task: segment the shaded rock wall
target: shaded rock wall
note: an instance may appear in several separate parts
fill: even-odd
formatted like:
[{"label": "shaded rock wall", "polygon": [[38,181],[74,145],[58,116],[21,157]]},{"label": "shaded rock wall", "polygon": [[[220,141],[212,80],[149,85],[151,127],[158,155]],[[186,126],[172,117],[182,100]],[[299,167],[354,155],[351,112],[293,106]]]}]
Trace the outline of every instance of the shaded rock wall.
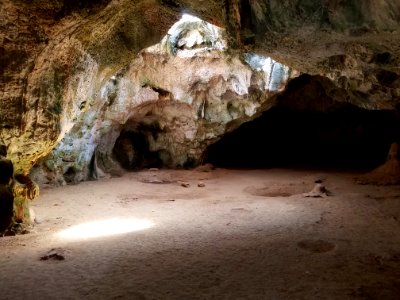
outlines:
[{"label": "shaded rock wall", "polygon": [[[244,44],[246,35],[252,36],[252,41],[247,47],[253,48],[260,52],[265,52],[277,60],[305,73],[322,75],[331,79],[339,86],[352,91],[352,99],[362,105],[379,108],[387,108],[399,100],[399,86],[394,81],[398,78],[400,71],[399,67],[400,63],[399,49],[400,35],[400,3],[396,1],[349,1],[272,1],[248,1],[249,5],[242,5],[242,8],[248,7],[250,17],[246,18],[242,9],[242,18],[241,37]],[[388,76],[388,71],[394,80],[381,80],[380,78]]]}]

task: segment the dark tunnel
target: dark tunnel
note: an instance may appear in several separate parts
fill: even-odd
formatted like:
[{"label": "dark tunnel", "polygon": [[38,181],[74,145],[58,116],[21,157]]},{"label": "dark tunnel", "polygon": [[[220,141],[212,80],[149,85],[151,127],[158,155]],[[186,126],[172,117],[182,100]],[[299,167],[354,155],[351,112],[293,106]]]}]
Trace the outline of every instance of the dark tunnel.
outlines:
[{"label": "dark tunnel", "polygon": [[220,167],[245,168],[298,167],[354,169],[370,169],[382,164],[385,160],[391,143],[398,141],[399,125],[398,113],[394,110],[368,110],[357,107],[347,102],[335,102],[327,96],[321,82],[321,78],[314,78],[308,75],[292,81],[287,91],[277,98],[278,105],[261,114],[258,118],[243,124],[235,130],[227,134],[207,149],[205,156],[205,161]]},{"label": "dark tunnel", "polygon": [[148,138],[146,135],[146,131],[142,132],[138,130],[139,131],[127,130],[123,130],[118,138],[115,143],[113,150],[113,154],[116,159],[121,165],[124,169],[129,170],[136,170],[144,168],[160,167],[162,163],[159,157],[158,152],[154,152],[150,151],[149,146]]}]

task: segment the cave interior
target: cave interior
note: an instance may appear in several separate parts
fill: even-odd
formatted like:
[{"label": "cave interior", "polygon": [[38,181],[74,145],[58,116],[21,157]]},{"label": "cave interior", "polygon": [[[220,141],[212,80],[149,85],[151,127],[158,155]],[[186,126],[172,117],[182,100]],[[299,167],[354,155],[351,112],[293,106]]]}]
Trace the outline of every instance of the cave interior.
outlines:
[{"label": "cave interior", "polygon": [[385,162],[391,144],[399,141],[399,119],[396,111],[386,110],[367,110],[348,103],[334,103],[325,95],[322,87],[312,88],[319,83],[307,75],[303,75],[290,82],[286,91],[277,97],[277,105],[254,119],[243,124],[233,131],[228,133],[220,140],[209,146],[205,155],[208,162],[220,167],[259,168],[291,168],[295,167],[328,169],[369,170],[374,169]]},{"label": "cave interior", "polygon": [[[368,110],[347,102],[336,102],[327,95],[317,76],[302,75],[288,83],[288,87],[284,92],[276,96],[276,105],[230,131],[206,148],[202,158],[202,163],[210,163],[216,167],[248,169],[277,168],[307,168],[325,170],[330,169],[368,171],[378,167],[386,161],[390,146],[399,140],[400,125],[397,110]],[[149,168],[169,168],[168,163],[159,152],[150,150],[149,140],[157,140],[158,135],[162,130],[151,112],[130,121],[122,130],[113,148],[113,154],[125,170],[137,170]],[[192,167],[189,163],[186,167]]]},{"label": "cave interior", "polygon": [[146,0],[34,1],[4,0],[0,13],[1,62],[0,129],[0,299],[207,299],[400,299],[400,154],[399,150],[400,130],[400,5],[391,0],[345,1],[262,1],[232,0],[226,1]]}]

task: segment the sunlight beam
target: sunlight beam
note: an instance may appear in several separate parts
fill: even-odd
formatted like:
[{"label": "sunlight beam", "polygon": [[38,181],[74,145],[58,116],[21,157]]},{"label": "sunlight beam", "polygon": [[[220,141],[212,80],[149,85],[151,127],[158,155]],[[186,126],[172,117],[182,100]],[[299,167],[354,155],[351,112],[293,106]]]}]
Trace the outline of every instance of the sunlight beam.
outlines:
[{"label": "sunlight beam", "polygon": [[110,219],[80,224],[64,230],[59,232],[57,236],[67,240],[86,239],[110,236],[115,235],[138,231],[150,228],[155,225],[152,221],[144,219],[128,218],[114,218]]}]

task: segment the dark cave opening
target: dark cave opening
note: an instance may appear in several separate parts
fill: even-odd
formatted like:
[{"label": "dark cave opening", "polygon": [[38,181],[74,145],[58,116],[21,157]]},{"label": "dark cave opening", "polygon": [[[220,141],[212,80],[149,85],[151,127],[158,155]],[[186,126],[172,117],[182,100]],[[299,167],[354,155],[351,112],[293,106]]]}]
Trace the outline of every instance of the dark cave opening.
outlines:
[{"label": "dark cave opening", "polygon": [[79,173],[74,167],[69,167],[65,173],[63,175],[65,181],[70,184],[75,182],[76,175]]},{"label": "dark cave opening", "polygon": [[258,118],[243,124],[233,132],[227,134],[207,149],[205,156],[206,161],[218,166],[248,168],[289,167],[299,167],[356,169],[370,169],[382,164],[385,160],[391,143],[399,141],[399,118],[396,110],[371,110],[363,109],[348,102],[349,96],[345,91],[338,88],[326,77],[303,74],[289,82],[286,90],[277,97],[277,105],[261,114]]},{"label": "dark cave opening", "polygon": [[255,168],[284,167],[297,167],[359,169],[370,169],[382,164],[385,160],[391,143],[397,140],[396,133],[399,129],[397,114],[393,111],[372,111],[361,109],[351,105],[346,105],[332,112],[298,111],[288,108],[281,104],[263,113],[263,114],[255,120],[242,124],[238,129],[226,135],[207,149],[206,161],[220,167]]},{"label": "dark cave opening", "polygon": [[122,130],[120,134],[115,143],[113,150],[113,154],[115,158],[125,170],[136,170],[144,168],[160,167],[162,163],[157,152],[150,151],[149,146],[148,138],[145,132],[129,130]]}]

